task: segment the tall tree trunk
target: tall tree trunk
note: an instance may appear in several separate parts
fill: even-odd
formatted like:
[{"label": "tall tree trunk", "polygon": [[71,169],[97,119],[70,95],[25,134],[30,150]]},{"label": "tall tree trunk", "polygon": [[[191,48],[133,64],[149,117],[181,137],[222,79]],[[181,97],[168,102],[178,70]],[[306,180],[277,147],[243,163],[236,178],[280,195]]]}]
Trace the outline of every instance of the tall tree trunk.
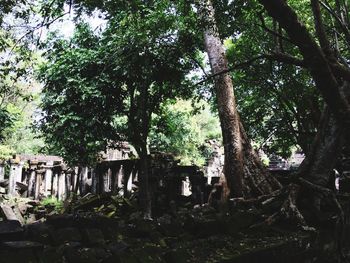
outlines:
[{"label": "tall tree trunk", "polygon": [[214,15],[214,9],[210,0],[199,1],[199,9],[205,29],[204,33],[205,47],[209,57],[212,74],[219,74],[215,77],[215,89],[223,138],[224,150],[225,158],[224,173],[228,188],[224,193],[226,193],[226,197],[230,196],[235,197],[246,197],[267,194],[280,187],[279,183],[266,172],[261,163],[257,155],[251,146],[250,142],[242,125],[237,110],[232,80],[228,73],[222,74],[218,73],[228,70],[228,64],[224,48],[218,33]]},{"label": "tall tree trunk", "polygon": [[131,100],[130,102],[131,106],[131,113],[129,117],[129,131],[131,135],[131,141],[137,152],[139,156],[139,166],[138,177],[139,185],[138,189],[139,201],[143,215],[145,219],[150,219],[152,215],[151,212],[151,201],[149,185],[149,163],[147,145],[147,140],[148,136],[151,117],[151,112],[149,104],[149,93],[148,89],[149,85],[146,84],[139,89],[140,94],[135,98],[135,90],[131,90],[130,96]]},{"label": "tall tree trunk", "polygon": [[150,219],[152,214],[151,213],[151,199],[149,189],[149,164],[147,147],[146,143],[140,147],[139,156],[139,172],[138,176],[139,186],[139,200],[143,214],[145,219]]}]

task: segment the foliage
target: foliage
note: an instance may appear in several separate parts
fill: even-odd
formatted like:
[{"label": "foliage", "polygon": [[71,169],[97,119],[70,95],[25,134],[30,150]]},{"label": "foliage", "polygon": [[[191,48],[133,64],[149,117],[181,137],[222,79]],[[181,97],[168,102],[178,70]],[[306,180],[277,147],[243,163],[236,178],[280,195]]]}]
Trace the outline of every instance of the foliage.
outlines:
[{"label": "foliage", "polygon": [[[35,101],[39,98],[34,96],[38,91],[38,84],[34,82],[32,75],[34,67],[40,56],[35,50],[35,42],[40,35],[35,32],[45,26],[45,21],[41,21],[41,18],[49,19],[59,14],[54,14],[57,9],[57,3],[63,1],[54,1],[49,3],[45,1],[2,1],[0,5],[0,113],[0,120],[1,124],[0,133],[0,142],[5,152],[18,153],[38,153],[44,145],[41,139],[36,138],[36,133],[32,129],[32,118],[37,106]],[[44,7],[48,5],[50,12]]]},{"label": "foliage", "polygon": [[50,197],[52,196],[44,198],[40,201],[40,205],[53,210],[57,213],[60,213],[63,209],[63,201],[58,200],[56,197]]},{"label": "foliage", "polygon": [[[188,88],[186,75],[193,67],[193,63],[186,55],[193,49],[187,43],[183,33],[186,26],[179,14],[171,11],[172,3],[168,1],[158,1],[156,5],[138,4],[136,9],[129,6],[115,10],[113,16],[109,18],[106,30],[102,32],[93,32],[86,23],[79,23],[73,38],[68,41],[61,39],[58,35],[52,37],[46,48],[50,51],[46,53],[47,63],[40,68],[40,79],[45,83],[42,108],[45,112],[40,126],[48,141],[52,144],[55,151],[71,162],[91,163],[99,152],[104,149],[110,141],[123,140],[129,140],[139,153],[146,144],[149,130],[152,113],[157,113],[162,103],[180,96],[189,97],[193,91]],[[126,122],[120,122],[126,118]]]},{"label": "foliage", "polygon": [[[296,57],[301,56],[295,46],[285,41],[281,42],[273,35],[266,37],[265,27],[274,30],[278,30],[278,26],[272,19],[262,16],[261,9],[256,2],[234,1],[227,3],[219,1],[216,5],[219,12],[233,15],[218,16],[221,31],[226,39],[225,44],[230,65],[238,65],[247,61],[253,61],[231,72],[234,82],[238,108],[243,122],[249,136],[262,148],[267,152],[276,153],[287,158],[296,144],[307,154],[316,131],[322,106],[322,101],[318,92],[314,92],[314,83],[307,70],[284,63],[277,62],[266,57],[254,60],[260,56],[277,52],[287,52]],[[305,8],[305,3],[299,3],[298,9]],[[305,9],[302,14],[306,17],[309,10]]]},{"label": "foliage", "polygon": [[149,144],[151,149],[154,150],[166,152],[170,152],[176,155],[182,164],[190,164],[203,165],[208,154],[204,151],[206,139],[220,139],[221,137],[220,125],[216,116],[210,111],[209,106],[206,102],[201,101],[201,108],[196,112],[190,101],[179,100],[174,104],[164,105],[160,114],[154,117],[150,134]]},{"label": "foliage", "polygon": [[6,160],[10,159],[15,152],[10,147],[6,145],[0,145],[0,160]]}]

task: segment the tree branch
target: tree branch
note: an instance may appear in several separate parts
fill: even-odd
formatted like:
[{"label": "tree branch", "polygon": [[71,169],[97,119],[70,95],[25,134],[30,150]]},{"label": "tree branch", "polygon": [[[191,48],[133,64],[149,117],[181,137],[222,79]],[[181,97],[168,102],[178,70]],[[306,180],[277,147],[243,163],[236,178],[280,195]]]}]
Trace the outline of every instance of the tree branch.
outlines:
[{"label": "tree branch", "polygon": [[322,49],[326,55],[326,56],[330,56],[333,54],[332,53],[329,41],[328,41],[327,37],[322,21],[322,17],[318,0],[311,0],[311,5],[314,18],[314,21],[316,33],[320,43]]},{"label": "tree branch", "polygon": [[278,38],[279,38],[279,42],[281,43],[281,40],[284,40],[288,42],[293,43],[292,40],[286,37],[281,34],[274,31],[267,27],[263,16],[262,13],[263,13],[263,9],[262,11],[258,12],[258,16],[261,22],[261,24],[257,24],[261,27],[266,31],[271,34]]},{"label": "tree branch", "polygon": [[338,77],[340,77],[348,81],[350,81],[350,71],[349,67],[347,67],[343,65],[338,62],[332,62],[334,63],[330,63],[331,68],[334,74]]},{"label": "tree branch", "polygon": [[340,26],[345,36],[346,42],[347,40],[348,45],[350,45],[350,31],[346,25],[345,25],[341,19],[329,5],[321,1],[320,2],[320,3],[325,9],[337,22]]},{"label": "tree branch", "polygon": [[254,62],[261,59],[267,59],[290,64],[297,66],[303,67],[307,67],[304,61],[298,58],[297,58],[285,53],[275,52],[273,53],[260,55],[241,63],[232,66],[227,69],[208,76],[204,79],[194,84],[194,86],[197,86],[204,83],[210,79],[214,78],[220,75],[225,74],[234,70],[246,67],[250,65]]}]

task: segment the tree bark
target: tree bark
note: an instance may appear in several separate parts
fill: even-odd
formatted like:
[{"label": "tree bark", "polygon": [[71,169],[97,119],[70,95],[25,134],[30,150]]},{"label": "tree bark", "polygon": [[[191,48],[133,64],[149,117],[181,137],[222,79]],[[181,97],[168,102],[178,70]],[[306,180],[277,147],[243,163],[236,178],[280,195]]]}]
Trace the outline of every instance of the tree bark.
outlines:
[{"label": "tree bark", "polygon": [[249,197],[267,194],[280,187],[279,183],[266,172],[259,158],[252,147],[240,120],[237,110],[232,80],[229,73],[219,74],[221,72],[228,72],[228,63],[223,45],[219,36],[214,15],[214,9],[210,0],[200,1],[198,5],[200,14],[204,25],[204,35],[205,47],[208,54],[212,73],[215,77],[215,89],[222,132],[225,158],[224,173],[228,188],[223,191],[225,197]]},{"label": "tree bark", "polygon": [[[149,129],[151,117],[151,112],[150,108],[148,89],[149,85],[145,85],[139,88],[140,93],[135,99],[134,95],[134,91],[131,91],[131,108],[131,112],[129,118],[129,129],[131,136],[131,141],[137,152],[139,156],[139,166],[138,177],[139,185],[138,189],[139,201],[143,215],[145,219],[151,219],[152,214],[151,212],[152,208],[149,185],[149,164],[147,144],[147,138],[149,133]],[[137,101],[137,103],[133,103]]]},{"label": "tree bark", "polygon": [[150,194],[149,189],[149,162],[148,157],[147,146],[146,144],[142,146],[141,147],[139,154],[139,173],[138,177],[139,185],[139,200],[143,214],[145,219],[150,219],[152,215],[151,210],[152,207]]}]

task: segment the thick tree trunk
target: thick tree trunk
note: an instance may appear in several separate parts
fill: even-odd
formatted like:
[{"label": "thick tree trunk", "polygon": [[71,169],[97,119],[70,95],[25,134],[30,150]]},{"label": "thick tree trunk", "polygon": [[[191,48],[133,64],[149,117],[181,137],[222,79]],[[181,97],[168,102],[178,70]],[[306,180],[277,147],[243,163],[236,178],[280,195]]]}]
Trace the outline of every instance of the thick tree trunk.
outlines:
[{"label": "thick tree trunk", "polygon": [[[323,113],[318,130],[317,134],[315,137],[310,151],[298,170],[297,177],[302,178],[318,186],[331,189],[333,191],[335,187],[335,178],[332,177],[332,172],[340,156],[344,137],[344,128],[336,120],[327,106]],[[321,191],[314,191],[310,192],[310,188],[306,188],[309,197],[308,198],[311,209],[314,209],[315,219],[318,220],[318,215],[320,211],[322,200],[325,197],[329,198],[329,196],[325,196]]]},{"label": "thick tree trunk", "polygon": [[333,115],[330,111],[328,107],[326,107],[323,114],[318,130],[317,134],[314,140],[313,144],[309,153],[300,167],[298,173],[298,175],[318,185],[325,187],[329,184],[329,177],[336,164],[338,157],[340,156],[343,142],[343,135],[344,129],[335,119]]},{"label": "thick tree trunk", "polygon": [[[215,89],[223,138],[225,158],[224,173],[229,192],[229,195],[225,190],[226,196],[239,197],[257,196],[258,195],[267,194],[280,187],[279,183],[266,172],[261,163],[257,155],[251,147],[250,142],[242,125],[237,110],[232,80],[229,74],[218,74],[215,78]],[[223,45],[219,36],[214,16],[214,9],[210,0],[205,1],[200,1],[199,8],[205,27],[204,35],[206,52],[207,51],[212,72],[214,75],[228,70],[228,64]]]}]

